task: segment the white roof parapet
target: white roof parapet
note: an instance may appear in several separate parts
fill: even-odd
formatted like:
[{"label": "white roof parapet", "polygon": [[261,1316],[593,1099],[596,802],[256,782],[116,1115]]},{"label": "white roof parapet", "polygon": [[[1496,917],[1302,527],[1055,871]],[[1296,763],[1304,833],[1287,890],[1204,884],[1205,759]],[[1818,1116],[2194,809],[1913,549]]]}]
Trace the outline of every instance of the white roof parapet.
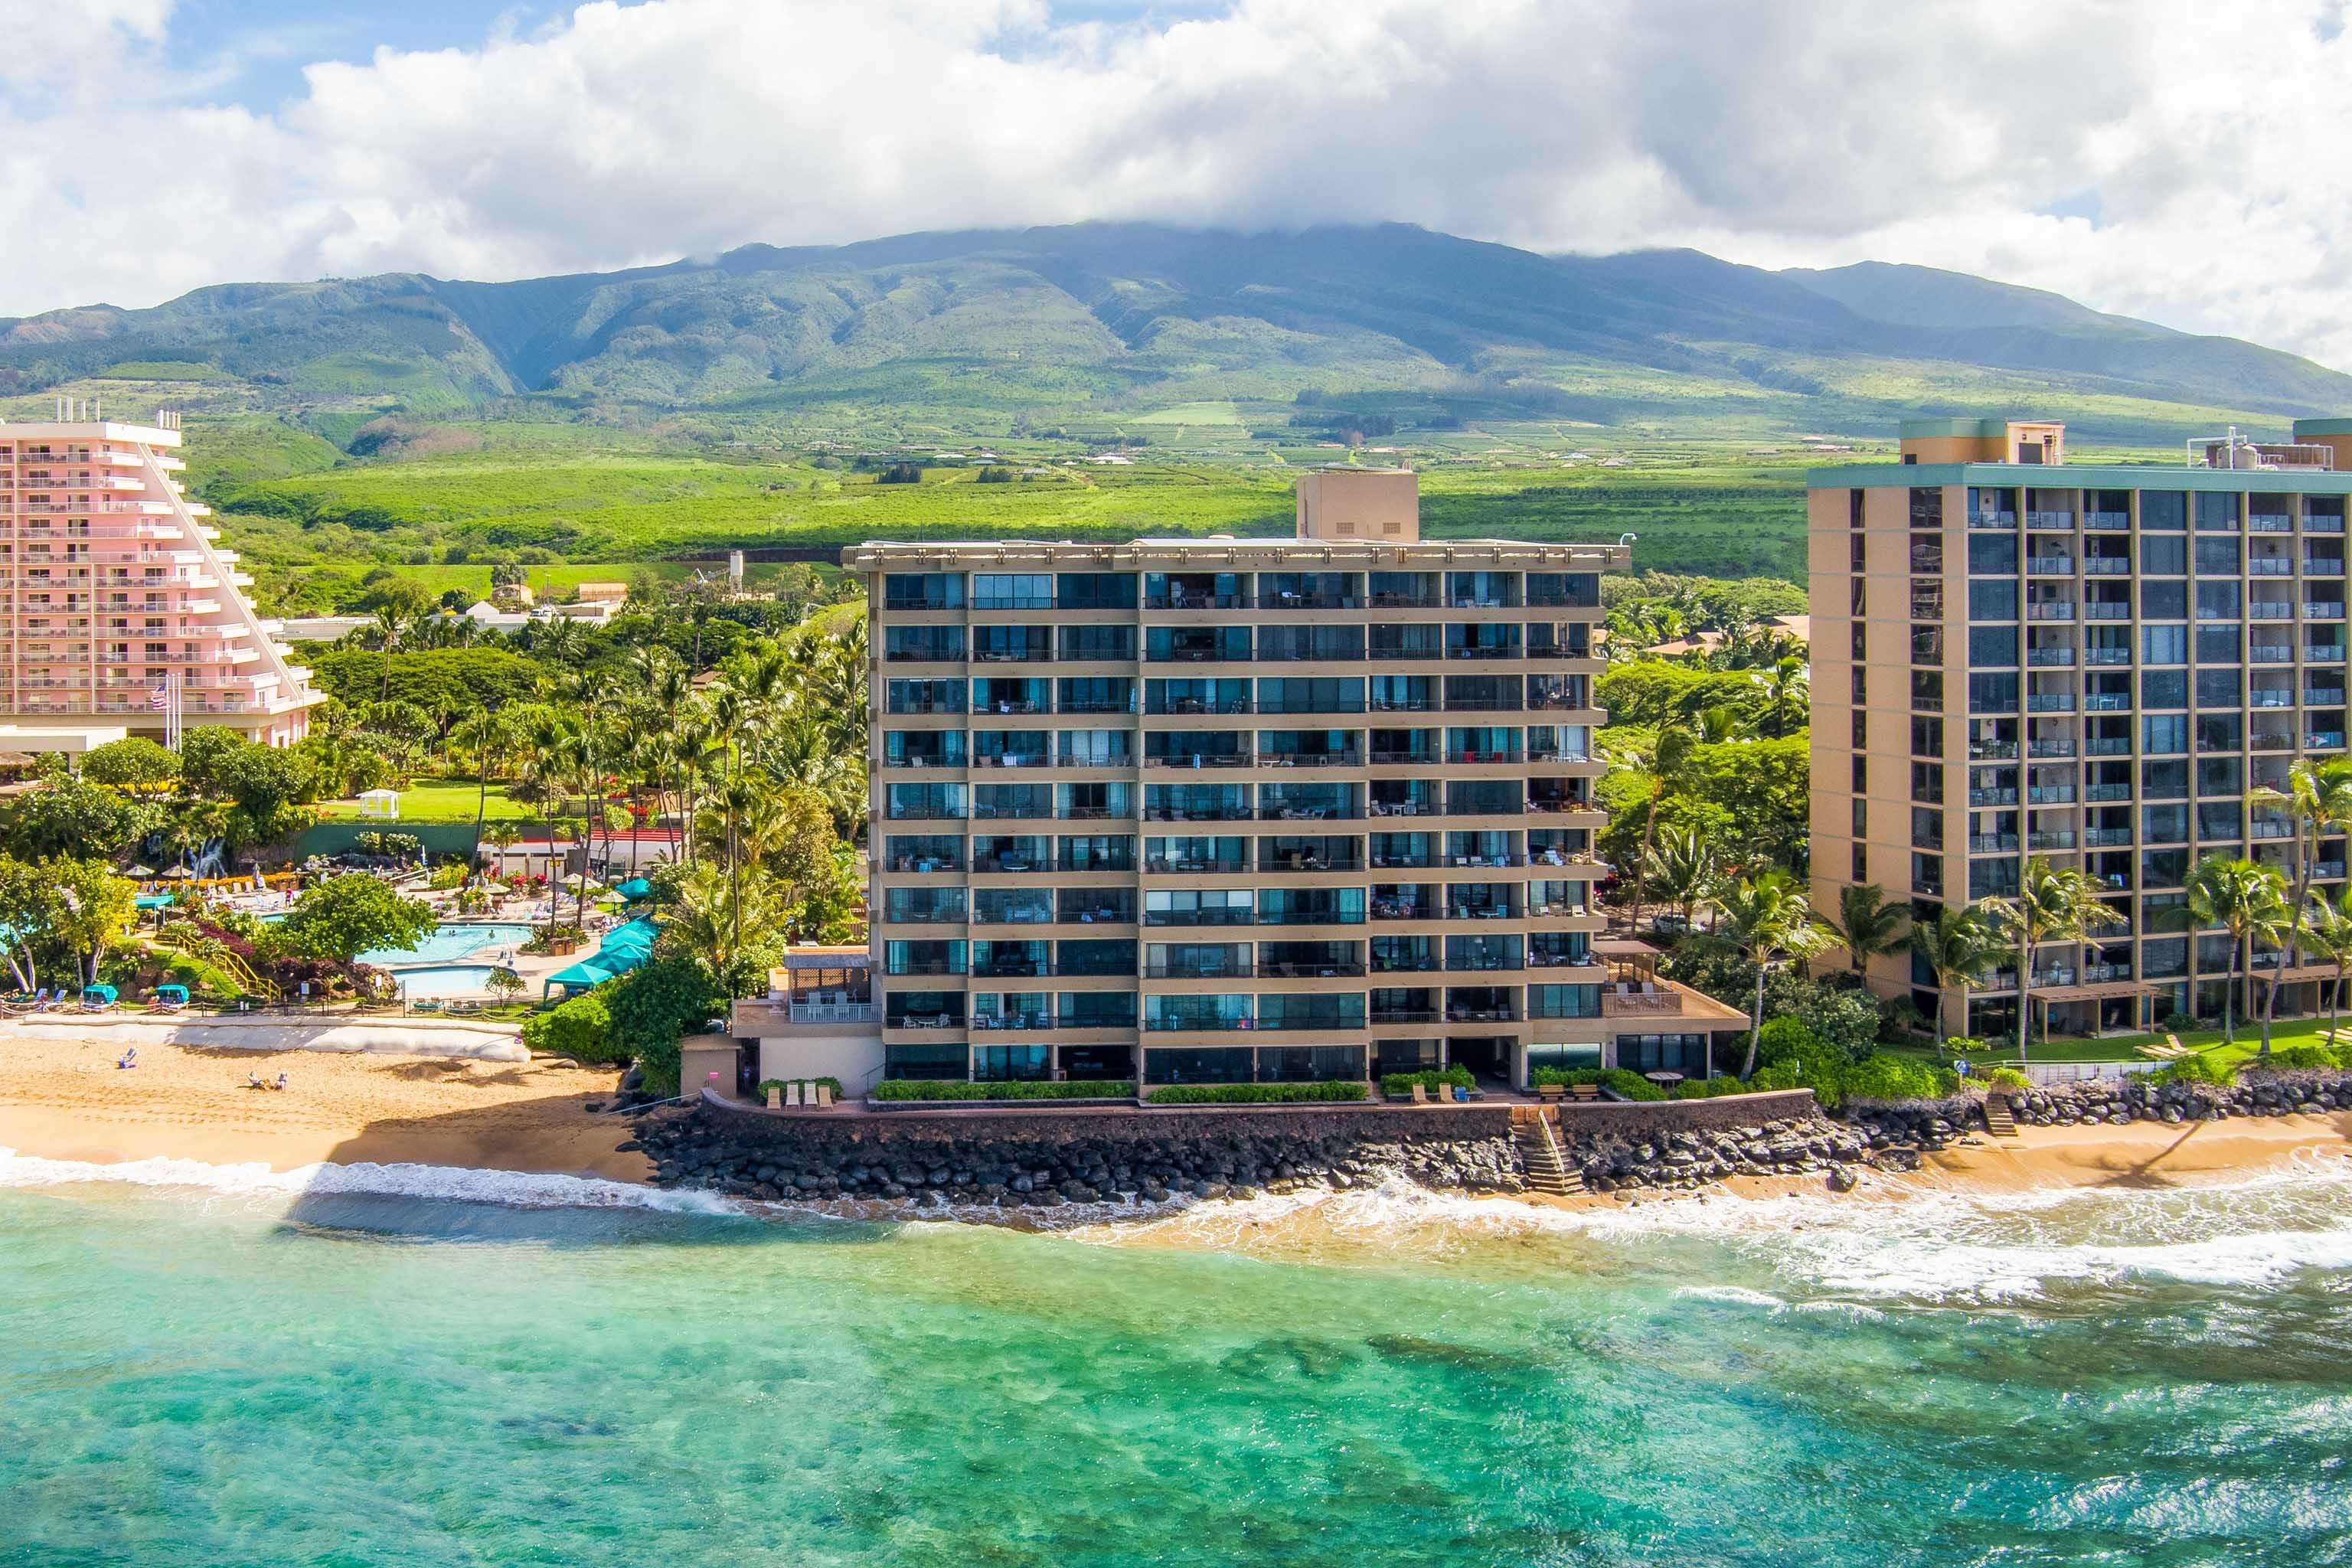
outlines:
[{"label": "white roof parapet", "polygon": [[1382,543],[1264,537],[1224,539],[1147,539],[1114,543],[1030,542],[870,542],[844,549],[841,564],[852,571],[1041,564],[1136,570],[1164,563],[1236,563],[1245,559],[1306,563],[1438,567],[1469,559],[1596,571],[1625,570],[1631,566],[1631,548],[1622,544],[1557,543],[1487,539],[1427,540],[1413,542]]}]

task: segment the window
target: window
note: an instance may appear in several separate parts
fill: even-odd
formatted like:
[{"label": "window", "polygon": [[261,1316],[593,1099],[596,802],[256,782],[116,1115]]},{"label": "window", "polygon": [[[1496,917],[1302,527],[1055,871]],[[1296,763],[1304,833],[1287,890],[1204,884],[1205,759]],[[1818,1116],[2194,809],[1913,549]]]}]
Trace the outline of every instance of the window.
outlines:
[{"label": "window", "polygon": [[2142,717],[2142,752],[2152,754],[2179,754],[2188,752],[2188,719],[2182,714],[2147,714]]},{"label": "window", "polygon": [[2142,491],[2139,498],[2139,527],[2144,531],[2184,531],[2187,528],[2188,499],[2186,492],[2166,491]]},{"label": "window", "polygon": [[1053,578],[1050,574],[975,574],[972,578],[972,604],[975,610],[1007,610],[1053,607]]},{"label": "window", "polygon": [[1855,884],[1863,884],[1868,881],[1868,861],[1866,846],[1857,843],[1852,847],[1851,864],[1851,878]]},{"label": "window", "polygon": [[964,605],[963,577],[957,574],[893,574],[885,575],[884,589],[885,608],[892,610],[937,610],[961,608]]},{"label": "window", "polygon": [[2013,668],[2020,663],[2018,628],[2014,626],[1975,626],[1969,630],[1969,663],[1974,668]]},{"label": "window", "polygon": [[1969,573],[1973,575],[2013,575],[2017,574],[2019,557],[2018,542],[2014,535],[1979,533],[1970,535],[1968,542]]},{"label": "window", "polygon": [[2187,663],[2189,647],[2188,627],[2177,625],[2150,625],[2142,627],[2142,663],[2152,665],[2179,665]]},{"label": "window", "polygon": [[2158,536],[2142,540],[2138,554],[2143,575],[2183,575],[2187,569],[2186,540],[2175,537]]},{"label": "window", "polygon": [[1055,581],[1055,594],[1059,606],[1066,609],[1131,609],[1137,606],[1136,577],[1126,574],[1061,574]]},{"label": "window", "polygon": [[1941,719],[1915,717],[1910,721],[1911,751],[1913,755],[1941,758],[1944,749],[1944,727]]},{"label": "window", "polygon": [[2196,494],[2195,513],[2197,530],[2200,531],[2226,531],[2238,530],[2241,524],[2241,496],[2233,492],[2200,491]]},{"label": "window", "polygon": [[1123,626],[1078,626],[1059,627],[1060,658],[1069,662],[1133,662],[1135,658],[1134,627]]},{"label": "window", "polygon": [[1854,529],[1862,529],[1864,525],[1864,491],[1858,488],[1849,491],[1849,527]]},{"label": "window", "polygon": [[1969,587],[1969,615],[1972,623],[2018,621],[2018,586],[2014,581],[1996,579],[1971,579]]}]

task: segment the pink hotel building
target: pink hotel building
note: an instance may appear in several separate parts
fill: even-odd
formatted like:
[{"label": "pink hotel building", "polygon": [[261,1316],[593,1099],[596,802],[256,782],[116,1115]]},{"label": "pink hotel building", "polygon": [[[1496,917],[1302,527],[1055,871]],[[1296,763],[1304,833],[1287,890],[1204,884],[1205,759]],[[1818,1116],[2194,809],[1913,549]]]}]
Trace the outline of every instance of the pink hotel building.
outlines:
[{"label": "pink hotel building", "polygon": [[163,414],[152,426],[105,421],[0,424],[0,750],[80,752],[130,733],[162,738],[167,716],[156,693],[177,688],[180,712],[188,725],[221,725],[268,744],[288,745],[306,733],[309,710],[324,700],[275,637],[280,623],[259,618],[241,590],[251,582],[205,521],[208,510],[184,500],[178,479],[182,437],[176,415]]}]

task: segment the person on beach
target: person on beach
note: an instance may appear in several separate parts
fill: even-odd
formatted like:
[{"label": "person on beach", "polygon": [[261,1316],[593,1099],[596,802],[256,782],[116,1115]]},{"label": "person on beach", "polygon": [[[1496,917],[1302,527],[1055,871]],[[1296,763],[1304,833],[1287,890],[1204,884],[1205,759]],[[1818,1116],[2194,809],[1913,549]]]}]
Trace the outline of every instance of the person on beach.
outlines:
[{"label": "person on beach", "polygon": [[127,1048],[123,1056],[118,1058],[118,1070],[135,1068],[137,1050],[135,1046]]},{"label": "person on beach", "polygon": [[253,1089],[263,1089],[268,1087],[256,1072],[248,1072],[248,1078],[247,1088]]},{"label": "person on beach", "polygon": [[273,1089],[281,1091],[287,1089],[289,1082],[288,1074],[282,1070],[271,1086]]}]

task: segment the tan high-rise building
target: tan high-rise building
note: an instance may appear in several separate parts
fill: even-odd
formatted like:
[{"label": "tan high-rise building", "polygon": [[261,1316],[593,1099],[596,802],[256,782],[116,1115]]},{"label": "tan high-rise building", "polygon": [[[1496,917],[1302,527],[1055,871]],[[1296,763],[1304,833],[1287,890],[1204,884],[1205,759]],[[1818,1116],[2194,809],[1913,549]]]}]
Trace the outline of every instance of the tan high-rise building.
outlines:
[{"label": "tan high-rise building", "polygon": [[1669,988],[1639,992],[1604,1019],[1593,837],[1605,822],[1593,799],[1600,574],[1629,564],[1624,547],[1421,539],[1413,474],[1349,469],[1311,473],[1300,482],[1295,539],[1156,538],[1119,543],[867,543],[844,554],[868,586],[874,658],[870,911],[885,1068],[892,1077],[1123,1079],[1156,1083],[1345,1079],[1460,1063],[1498,1082],[1523,1083],[1531,1065],[1599,1065],[1606,1056],[1698,1070],[1705,1030],[1686,1035]]},{"label": "tan high-rise building", "polygon": [[220,725],[271,744],[289,744],[304,735],[310,709],[324,700],[276,637],[279,624],[259,617],[240,591],[252,581],[181,489],[178,420],[166,415],[152,426],[77,417],[55,422],[0,424],[0,750],[81,752],[129,733],[163,737],[174,714],[190,725]]},{"label": "tan high-rise building", "polygon": [[[1926,921],[1941,908],[2011,892],[2032,854],[2086,869],[2105,886],[2115,923],[2091,942],[2047,945],[2033,956],[2033,1022],[2061,1034],[2147,1026],[2164,1013],[2216,1015],[2235,962],[2225,936],[2186,930],[2182,880],[2199,858],[2216,852],[2281,861],[2289,850],[2287,820],[2247,803],[2250,790],[2282,784],[2297,755],[2341,755],[2346,744],[2346,511],[2352,477],[2334,465],[2352,444],[2352,422],[2304,421],[2291,443],[2257,444],[2231,434],[2189,444],[2184,467],[2067,464],[2062,426],[2041,422],[1936,420],[1904,425],[1901,464],[1818,468],[1810,476],[1809,519],[1813,671],[1812,871],[1816,905],[1833,913],[1844,886],[1874,883]],[[1982,1036],[2014,1028],[2019,987],[2013,960],[1972,990],[1969,1021],[1924,963],[1900,953],[1874,961],[1870,978],[1882,994],[1907,994],[1956,1032]],[[2334,968],[2308,964],[2285,975],[2281,1011],[2317,1005],[2315,984]],[[2317,851],[2317,880],[2335,887],[2346,877],[2344,838],[2330,837]],[[2267,976],[2280,956],[2257,957]]]}]

